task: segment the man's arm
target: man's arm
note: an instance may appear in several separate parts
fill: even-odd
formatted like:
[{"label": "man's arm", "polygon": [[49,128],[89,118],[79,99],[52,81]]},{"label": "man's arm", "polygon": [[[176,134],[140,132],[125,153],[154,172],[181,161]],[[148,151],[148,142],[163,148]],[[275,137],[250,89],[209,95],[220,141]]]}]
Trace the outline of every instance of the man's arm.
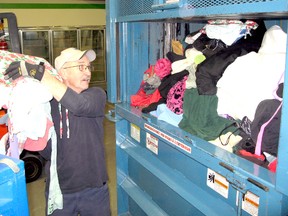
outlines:
[{"label": "man's arm", "polygon": [[14,63],[13,61],[5,71],[4,76],[5,74],[5,79],[8,80],[12,81],[17,79],[22,76],[27,76],[32,77],[36,79],[46,86],[48,90],[53,96],[59,102],[67,90],[67,86],[60,81],[52,75],[50,73],[48,70],[46,70],[43,62],[40,62],[40,64],[31,64],[27,62],[23,61],[15,61]]},{"label": "man's arm", "polygon": [[60,101],[67,90],[67,86],[60,81],[52,75],[48,72],[50,71],[45,70],[44,74],[41,80],[41,83],[47,87],[49,91],[57,101]]}]

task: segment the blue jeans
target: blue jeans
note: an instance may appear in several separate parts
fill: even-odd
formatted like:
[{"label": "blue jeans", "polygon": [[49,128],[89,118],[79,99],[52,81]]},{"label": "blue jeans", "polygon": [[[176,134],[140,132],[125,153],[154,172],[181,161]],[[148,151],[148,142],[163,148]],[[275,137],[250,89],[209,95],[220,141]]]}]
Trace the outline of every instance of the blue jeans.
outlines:
[{"label": "blue jeans", "polygon": [[[111,216],[110,205],[110,197],[107,183],[99,188],[88,188],[83,190],[79,192],[68,194],[63,194],[63,210],[56,209],[50,216],[79,216],[77,215],[84,216]],[[47,193],[46,198],[47,200]]]}]

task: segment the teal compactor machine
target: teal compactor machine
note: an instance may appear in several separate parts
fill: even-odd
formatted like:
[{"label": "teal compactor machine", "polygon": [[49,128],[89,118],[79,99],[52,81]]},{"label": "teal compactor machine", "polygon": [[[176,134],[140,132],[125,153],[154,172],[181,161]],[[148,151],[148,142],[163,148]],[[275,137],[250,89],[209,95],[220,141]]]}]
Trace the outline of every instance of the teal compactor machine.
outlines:
[{"label": "teal compactor machine", "polygon": [[[207,20],[216,19],[263,19],[268,27],[275,24],[280,26],[287,32],[288,0],[239,0],[235,1],[219,0],[106,0],[107,16],[107,54],[108,100],[115,104],[115,110],[110,110],[108,117],[116,123],[117,184],[118,215],[151,215],[155,216],[166,215],[182,216],[189,215],[224,215],[283,216],[288,215],[288,85],[284,81],[284,91],[278,151],[277,171],[273,172],[249,160],[245,159],[212,144],[165,121],[161,121],[149,114],[144,114],[139,108],[130,106],[131,95],[137,94],[145,71],[159,59],[164,58],[167,52],[171,50],[170,40],[185,34],[178,31],[178,27],[189,26],[190,31],[196,30],[205,25]],[[288,68],[286,64],[285,77],[288,72]],[[149,142],[154,147],[148,147]]]}]

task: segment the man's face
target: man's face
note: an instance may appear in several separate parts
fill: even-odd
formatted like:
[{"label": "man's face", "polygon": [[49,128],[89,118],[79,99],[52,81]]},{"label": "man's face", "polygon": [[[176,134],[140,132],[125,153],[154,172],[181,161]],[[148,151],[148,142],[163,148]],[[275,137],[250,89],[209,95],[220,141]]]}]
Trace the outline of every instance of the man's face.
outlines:
[{"label": "man's face", "polygon": [[80,93],[85,90],[89,87],[90,80],[91,78],[90,63],[89,59],[85,56],[80,59],[80,60],[72,62],[67,62],[63,68],[63,71],[61,75],[65,84],[72,89],[78,93]]}]

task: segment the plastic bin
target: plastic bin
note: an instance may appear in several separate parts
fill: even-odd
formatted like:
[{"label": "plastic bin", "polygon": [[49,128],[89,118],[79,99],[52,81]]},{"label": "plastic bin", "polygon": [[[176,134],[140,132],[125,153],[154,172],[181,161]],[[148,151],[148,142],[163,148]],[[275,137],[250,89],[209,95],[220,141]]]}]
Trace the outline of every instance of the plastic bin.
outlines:
[{"label": "plastic bin", "polygon": [[0,216],[29,216],[28,203],[25,178],[24,162],[21,160],[2,155],[0,155]]}]

